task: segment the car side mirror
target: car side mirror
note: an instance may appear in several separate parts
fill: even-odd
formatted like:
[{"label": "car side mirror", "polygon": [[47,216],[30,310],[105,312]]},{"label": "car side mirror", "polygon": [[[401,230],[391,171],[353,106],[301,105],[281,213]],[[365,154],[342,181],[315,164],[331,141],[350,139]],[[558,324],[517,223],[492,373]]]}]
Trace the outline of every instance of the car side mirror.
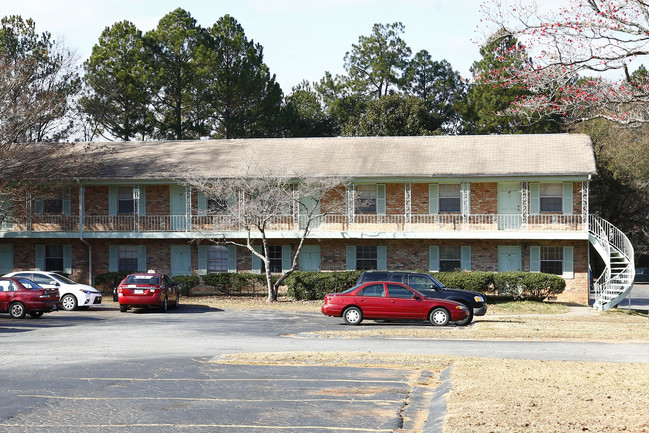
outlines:
[{"label": "car side mirror", "polygon": [[413,299],[419,301],[423,300],[422,299],[421,297],[417,295],[413,295]]},{"label": "car side mirror", "polygon": [[60,285],[57,281],[53,280],[48,283],[51,285],[60,286]]}]

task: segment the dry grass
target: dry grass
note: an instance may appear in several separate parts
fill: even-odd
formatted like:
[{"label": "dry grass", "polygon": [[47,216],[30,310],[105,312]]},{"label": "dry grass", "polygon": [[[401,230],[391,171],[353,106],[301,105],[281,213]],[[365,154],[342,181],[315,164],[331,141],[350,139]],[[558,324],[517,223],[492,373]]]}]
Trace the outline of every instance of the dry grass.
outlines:
[{"label": "dry grass", "polygon": [[340,366],[393,368],[411,370],[426,370],[438,373],[449,366],[453,366],[451,378],[452,389],[447,399],[448,406],[444,428],[444,433],[507,433],[512,432],[545,433],[597,432],[602,433],[633,432],[649,432],[649,419],[646,415],[646,403],[649,399],[649,364],[621,364],[556,361],[504,360],[483,358],[457,357],[405,354],[326,352],[292,352],[288,353],[258,353],[230,355],[217,362],[255,364]]}]

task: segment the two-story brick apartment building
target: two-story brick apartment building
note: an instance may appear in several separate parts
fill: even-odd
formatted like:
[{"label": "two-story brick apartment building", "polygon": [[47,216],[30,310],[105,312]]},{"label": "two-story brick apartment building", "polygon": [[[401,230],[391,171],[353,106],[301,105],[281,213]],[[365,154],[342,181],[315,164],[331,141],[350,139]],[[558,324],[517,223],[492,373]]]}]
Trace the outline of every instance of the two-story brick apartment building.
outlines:
[{"label": "two-story brick apartment building", "polygon": [[[589,181],[596,173],[591,140],[585,135],[553,134],[549,135],[396,137],[264,139],[110,143],[111,152],[102,149],[95,156],[103,161],[103,169],[94,177],[82,180],[56,197],[27,199],[27,212],[13,214],[0,230],[0,273],[29,269],[59,270],[83,282],[103,272],[154,269],[176,275],[216,272],[260,272],[261,264],[247,249],[211,244],[204,239],[224,236],[242,240],[246,234],[211,207],[204,196],[184,185],[183,178],[198,177],[221,178],[283,170],[314,176],[348,177],[354,183],[347,195],[345,211],[323,218],[308,238],[299,261],[302,270],[335,271],[358,269],[464,270],[499,271],[517,270],[555,273],[564,276],[568,287],[560,299],[584,303],[589,302],[589,241],[609,265],[603,279],[597,280],[598,295],[615,286],[616,297],[632,283],[621,279],[633,265],[627,239],[603,221],[588,215]],[[270,233],[274,270],[289,266],[296,244],[300,217],[288,209],[285,221]],[[610,238],[621,235],[621,241],[614,244]],[[623,261],[621,271],[611,263]]]}]

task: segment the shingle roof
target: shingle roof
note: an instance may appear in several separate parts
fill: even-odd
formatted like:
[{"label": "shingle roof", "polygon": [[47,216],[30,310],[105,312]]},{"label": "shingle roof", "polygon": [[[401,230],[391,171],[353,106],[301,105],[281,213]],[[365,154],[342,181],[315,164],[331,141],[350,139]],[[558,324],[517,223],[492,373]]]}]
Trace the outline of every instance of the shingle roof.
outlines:
[{"label": "shingle roof", "polygon": [[261,176],[271,173],[290,173],[313,176],[340,176],[358,178],[395,177],[417,177],[428,178],[461,177],[566,176],[583,176],[596,174],[592,145],[589,136],[574,134],[531,135],[443,136],[411,137],[358,137],[171,141],[109,143],[112,153],[103,153],[104,167],[98,179],[167,179],[184,178],[188,176],[233,177],[244,175]]}]

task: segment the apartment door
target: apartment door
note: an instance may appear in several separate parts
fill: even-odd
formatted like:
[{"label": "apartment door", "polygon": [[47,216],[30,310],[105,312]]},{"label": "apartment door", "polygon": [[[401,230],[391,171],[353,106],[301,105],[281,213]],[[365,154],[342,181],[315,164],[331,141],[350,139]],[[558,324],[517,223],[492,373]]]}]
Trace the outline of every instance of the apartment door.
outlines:
[{"label": "apartment door", "polygon": [[498,185],[498,226],[499,230],[519,230],[521,226],[521,202],[520,183],[516,182],[500,182]]},{"label": "apartment door", "polygon": [[517,271],[522,271],[522,255],[520,246],[498,246],[498,272]]},{"label": "apartment door", "polygon": [[7,273],[14,272],[14,265],[13,246],[10,244],[0,244],[0,275]]},{"label": "apartment door", "polygon": [[301,271],[308,271],[319,272],[321,269],[321,247],[318,245],[304,245],[301,250],[299,258],[299,267]]},{"label": "apartment door", "polygon": [[171,230],[185,230],[186,226],[186,190],[184,186],[176,185],[170,185],[170,206],[171,222],[170,220]]},{"label": "apartment door", "polygon": [[[318,215],[320,212],[320,203],[315,201],[312,197],[303,197],[300,199],[299,216],[299,229],[304,229],[308,221],[308,215],[311,211],[313,215]],[[320,218],[316,218],[310,222],[310,228],[313,229],[318,228],[320,224]]]},{"label": "apartment door", "polygon": [[171,271],[171,276],[184,275],[191,275],[191,245],[173,245],[170,247]]}]

